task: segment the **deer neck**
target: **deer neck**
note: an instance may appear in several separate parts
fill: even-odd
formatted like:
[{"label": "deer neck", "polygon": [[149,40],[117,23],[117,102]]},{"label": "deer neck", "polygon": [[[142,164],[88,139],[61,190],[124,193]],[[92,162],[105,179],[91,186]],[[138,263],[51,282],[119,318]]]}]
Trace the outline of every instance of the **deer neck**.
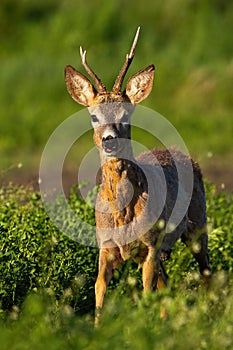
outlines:
[{"label": "deer neck", "polygon": [[145,184],[144,175],[142,171],[138,165],[135,159],[133,157],[130,159],[125,159],[113,158],[105,162],[102,166],[101,198],[109,202],[122,199],[131,198],[131,199],[144,191],[143,184]]}]

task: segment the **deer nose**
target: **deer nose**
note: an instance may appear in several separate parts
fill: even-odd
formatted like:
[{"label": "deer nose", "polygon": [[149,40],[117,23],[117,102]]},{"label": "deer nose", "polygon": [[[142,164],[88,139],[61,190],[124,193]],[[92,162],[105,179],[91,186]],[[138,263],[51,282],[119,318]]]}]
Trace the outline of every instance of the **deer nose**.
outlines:
[{"label": "deer nose", "polygon": [[111,136],[113,135],[109,135],[107,136],[102,138],[102,146],[104,150],[107,154],[112,154],[116,152],[118,148],[119,143],[118,142],[118,138],[116,137]]}]

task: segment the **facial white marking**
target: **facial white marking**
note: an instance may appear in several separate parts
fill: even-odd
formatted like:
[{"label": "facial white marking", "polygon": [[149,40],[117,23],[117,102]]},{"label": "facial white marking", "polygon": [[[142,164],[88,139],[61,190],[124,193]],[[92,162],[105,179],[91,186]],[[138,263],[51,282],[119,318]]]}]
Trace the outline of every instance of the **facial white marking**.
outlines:
[{"label": "facial white marking", "polygon": [[108,127],[110,126],[107,126],[102,135],[102,138],[103,140],[109,138],[117,138],[118,136],[117,132],[115,131],[113,130],[115,129]]}]

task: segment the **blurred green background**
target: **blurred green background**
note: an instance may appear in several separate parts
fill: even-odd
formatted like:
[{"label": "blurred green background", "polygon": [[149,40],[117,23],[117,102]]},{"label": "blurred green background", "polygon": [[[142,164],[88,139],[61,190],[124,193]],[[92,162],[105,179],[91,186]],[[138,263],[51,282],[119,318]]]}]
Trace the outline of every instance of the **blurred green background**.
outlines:
[{"label": "blurred green background", "polygon": [[[233,2],[228,0],[150,0],[144,1],[102,0],[1,0],[0,7],[0,65],[0,146],[1,154],[0,161],[1,181],[37,182],[40,157],[46,142],[53,131],[61,122],[81,108],[68,95],[64,81],[64,68],[66,64],[71,64],[82,71],[79,55],[79,45],[88,50],[88,62],[110,90],[123,62],[137,27],[141,25],[141,32],[134,62],[127,76],[153,62],[157,67],[155,85],[152,94],[143,104],[154,109],[171,121],[183,138],[192,156],[200,162],[205,176],[219,185],[224,182],[228,190],[232,190],[233,164],[232,144],[233,128],[232,114],[233,108],[233,45],[232,41],[233,25]],[[67,173],[67,182],[74,162],[78,164],[87,147],[92,147],[92,136],[90,132],[79,142],[79,150],[69,161]],[[146,138],[142,135],[136,137]]]}]

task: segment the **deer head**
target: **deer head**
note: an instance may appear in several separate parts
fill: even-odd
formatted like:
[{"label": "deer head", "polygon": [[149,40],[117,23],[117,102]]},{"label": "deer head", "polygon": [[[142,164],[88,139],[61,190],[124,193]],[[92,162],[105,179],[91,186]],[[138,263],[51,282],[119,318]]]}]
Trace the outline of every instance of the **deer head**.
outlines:
[{"label": "deer head", "polygon": [[89,66],[86,60],[86,53],[80,46],[80,53],[83,66],[88,74],[92,79],[95,85],[93,85],[89,79],[70,65],[66,66],[65,71],[65,78],[68,91],[73,99],[78,103],[87,107],[92,117],[92,124],[94,128],[94,140],[102,155],[109,157],[116,156],[120,148],[124,148],[123,145],[120,147],[119,139],[130,139],[130,117],[134,110],[134,106],[144,100],[150,93],[152,89],[155,69],[154,65],[152,64],[141,70],[132,76],[128,81],[124,90],[121,90],[123,80],[133,59],[139,35],[140,27],[137,30],[129,55],[127,53],[125,62],[114,84],[112,91],[108,91],[101,81]]}]

